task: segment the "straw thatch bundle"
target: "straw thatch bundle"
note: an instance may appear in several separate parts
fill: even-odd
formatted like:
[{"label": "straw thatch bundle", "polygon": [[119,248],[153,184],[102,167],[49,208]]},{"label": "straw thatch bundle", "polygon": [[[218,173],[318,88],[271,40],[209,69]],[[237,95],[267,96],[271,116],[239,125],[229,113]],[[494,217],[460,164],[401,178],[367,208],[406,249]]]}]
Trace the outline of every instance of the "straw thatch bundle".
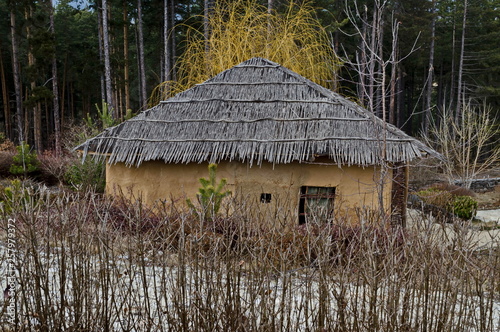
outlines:
[{"label": "straw thatch bundle", "polygon": [[383,121],[358,105],[278,64],[262,58],[253,58],[215,76],[207,81],[177,95],[117,126],[110,128],[76,148],[83,151],[84,159],[89,152],[109,156],[109,163],[123,162],[129,165],[139,166],[142,162],[150,160],[163,160],[167,163],[214,162],[230,160],[260,164],[264,161],[276,164],[307,161],[316,156],[326,156],[336,163],[363,166],[379,164],[383,161],[392,162],[406,162],[434,151],[415,139]]}]

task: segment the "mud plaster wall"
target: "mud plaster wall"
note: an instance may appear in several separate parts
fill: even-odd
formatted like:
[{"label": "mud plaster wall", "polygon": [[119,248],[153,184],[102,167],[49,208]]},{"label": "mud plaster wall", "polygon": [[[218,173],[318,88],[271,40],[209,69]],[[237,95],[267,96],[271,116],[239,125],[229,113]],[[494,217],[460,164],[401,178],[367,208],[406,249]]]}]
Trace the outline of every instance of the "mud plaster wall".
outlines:
[{"label": "mud plaster wall", "polygon": [[[354,208],[364,208],[378,209],[378,187],[375,183],[380,183],[379,167],[339,167],[335,165],[304,164],[296,163],[281,165],[264,164],[259,166],[233,162],[223,162],[218,165],[217,178],[227,178],[226,189],[231,191],[233,196],[259,218],[268,218],[286,223],[298,222],[298,206],[301,186],[336,187],[335,214],[354,216]],[[207,163],[199,164],[166,164],[160,161],[150,161],[142,164],[139,168],[126,166],[121,163],[106,166],[106,190],[109,195],[120,190],[127,195],[142,197],[143,201],[151,205],[157,200],[177,200],[178,205],[184,205],[186,196],[196,202],[196,194],[200,185],[198,181],[199,177],[208,177]],[[384,207],[389,208],[391,188],[390,183],[391,173],[389,170],[384,187]],[[262,203],[260,199],[262,193],[272,194],[271,203]]]}]

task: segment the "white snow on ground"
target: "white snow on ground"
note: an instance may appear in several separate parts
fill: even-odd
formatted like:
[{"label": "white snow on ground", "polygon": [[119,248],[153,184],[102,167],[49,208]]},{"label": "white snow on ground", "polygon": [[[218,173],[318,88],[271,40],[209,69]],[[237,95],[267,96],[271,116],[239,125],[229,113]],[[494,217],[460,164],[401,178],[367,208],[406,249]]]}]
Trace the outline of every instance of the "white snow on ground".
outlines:
[{"label": "white snow on ground", "polygon": [[[408,228],[415,229],[421,231],[427,231],[431,230],[434,235],[440,235],[443,239],[443,241],[452,243],[457,235],[453,223],[443,224],[433,222],[432,218],[426,220],[428,222],[422,222],[423,219],[420,212],[412,209],[408,209]],[[472,248],[481,249],[495,247],[500,245],[500,228],[485,230],[481,230],[477,227],[472,227],[473,226],[464,229],[469,233],[466,235]],[[497,212],[489,213],[486,211],[478,211],[478,215],[489,218],[495,217]],[[492,211],[498,211],[500,214],[500,210],[489,210]],[[460,234],[460,236],[464,236],[464,234]]]},{"label": "white snow on ground", "polygon": [[500,209],[497,209],[493,210],[483,210],[477,211],[476,218],[484,222],[494,222],[500,225]]}]

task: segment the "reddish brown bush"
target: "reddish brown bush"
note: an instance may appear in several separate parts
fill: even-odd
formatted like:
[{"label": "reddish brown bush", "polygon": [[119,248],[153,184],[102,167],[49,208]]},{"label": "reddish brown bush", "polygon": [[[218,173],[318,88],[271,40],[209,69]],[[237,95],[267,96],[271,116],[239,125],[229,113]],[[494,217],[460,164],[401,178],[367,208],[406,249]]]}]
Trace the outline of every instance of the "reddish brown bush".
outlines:
[{"label": "reddish brown bush", "polygon": [[49,185],[55,185],[63,182],[65,173],[67,172],[68,168],[72,163],[73,158],[67,155],[56,156],[55,151],[51,150],[49,151],[45,151],[41,154],[37,156],[40,163],[40,180]]},{"label": "reddish brown bush", "polygon": [[0,178],[5,178],[10,176],[11,175],[9,169],[13,162],[13,157],[15,154],[15,152],[9,151],[0,151]]},{"label": "reddish brown bush", "polygon": [[464,196],[475,197],[476,195],[473,191],[462,187],[445,182],[441,182],[443,183],[437,183],[430,186],[429,187],[429,188],[433,188],[438,190],[445,191],[450,193],[454,196]]}]

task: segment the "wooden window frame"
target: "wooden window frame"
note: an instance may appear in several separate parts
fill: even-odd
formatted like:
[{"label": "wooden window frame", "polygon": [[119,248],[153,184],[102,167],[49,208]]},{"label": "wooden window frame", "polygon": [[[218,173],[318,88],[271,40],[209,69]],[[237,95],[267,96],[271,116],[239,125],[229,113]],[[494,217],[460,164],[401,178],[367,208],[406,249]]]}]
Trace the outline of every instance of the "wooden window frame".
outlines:
[{"label": "wooden window frame", "polygon": [[[326,221],[330,222],[332,220],[334,213],[334,206],[336,187],[309,186],[302,186],[300,190],[299,209],[299,224],[304,224],[311,221],[307,219],[310,214],[307,207],[308,201],[313,200],[327,199],[327,210]],[[328,189],[328,193],[310,193],[310,189],[324,189]]]}]

